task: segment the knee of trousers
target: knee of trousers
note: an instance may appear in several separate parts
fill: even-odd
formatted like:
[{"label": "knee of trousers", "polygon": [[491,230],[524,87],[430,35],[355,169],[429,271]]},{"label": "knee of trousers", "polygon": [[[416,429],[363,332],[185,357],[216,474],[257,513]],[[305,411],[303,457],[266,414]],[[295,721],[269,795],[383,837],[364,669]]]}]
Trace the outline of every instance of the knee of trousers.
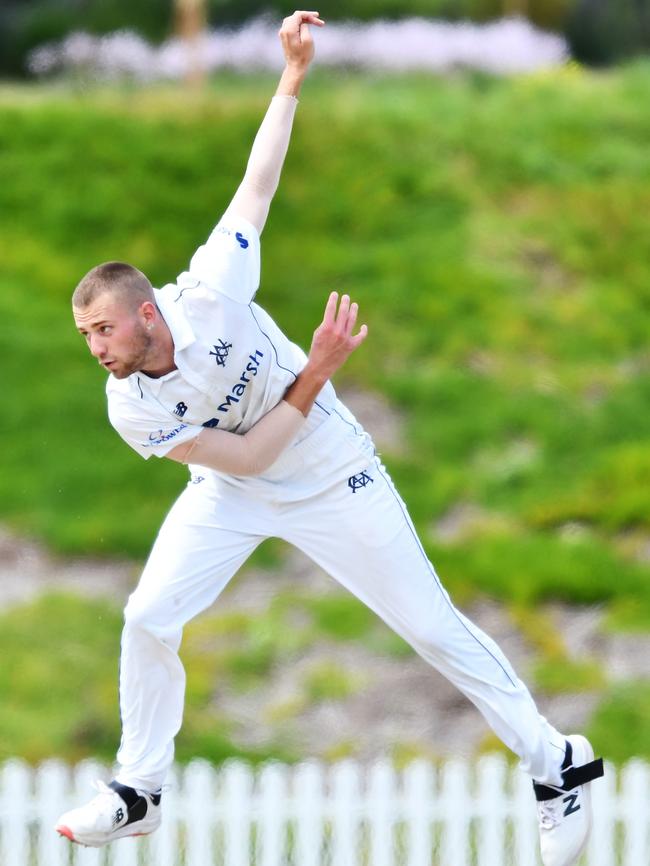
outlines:
[{"label": "knee of trousers", "polygon": [[175,620],[175,611],[170,605],[162,603],[158,600],[148,600],[138,597],[136,592],[130,597],[124,610],[124,636],[127,640],[130,635],[145,635],[158,641],[173,645],[180,643],[182,629]]},{"label": "knee of trousers", "polygon": [[478,635],[466,629],[459,620],[453,618],[446,629],[441,621],[419,617],[411,622],[404,636],[414,649],[429,663],[449,677],[449,671],[469,684],[478,678],[505,693],[517,694],[521,688],[516,675],[498,649],[487,635]]}]

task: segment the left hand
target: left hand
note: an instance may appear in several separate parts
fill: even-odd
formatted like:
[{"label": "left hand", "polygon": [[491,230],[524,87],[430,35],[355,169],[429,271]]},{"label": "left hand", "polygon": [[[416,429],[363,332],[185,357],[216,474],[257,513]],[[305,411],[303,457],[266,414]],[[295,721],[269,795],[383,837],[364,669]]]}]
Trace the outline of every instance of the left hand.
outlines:
[{"label": "left hand", "polygon": [[356,302],[351,302],[347,294],[342,295],[340,300],[337,292],[332,292],[328,298],[322,323],[314,333],[308,360],[309,366],[323,376],[324,379],[329,379],[345,362],[348,358],[366,339],[368,332],[367,326],[363,324],[356,335],[353,333],[358,313],[358,306]]},{"label": "left hand", "polygon": [[284,19],[279,34],[287,65],[305,71],[314,56],[314,42],[308,25],[324,26],[324,21],[319,17],[319,13],[314,11],[296,11],[294,14]]}]

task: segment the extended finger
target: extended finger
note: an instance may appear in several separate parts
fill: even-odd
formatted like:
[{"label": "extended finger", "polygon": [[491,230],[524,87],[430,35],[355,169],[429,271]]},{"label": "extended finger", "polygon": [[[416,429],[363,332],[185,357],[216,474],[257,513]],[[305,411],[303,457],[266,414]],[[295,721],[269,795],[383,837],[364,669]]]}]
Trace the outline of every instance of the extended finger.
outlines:
[{"label": "extended finger", "polygon": [[334,291],[330,293],[330,294],[326,303],[323,321],[323,325],[332,326],[336,323],[336,313],[338,298],[338,293]]},{"label": "extended finger", "polygon": [[350,302],[350,297],[346,294],[342,294],[335,323],[338,330],[343,331],[345,330],[345,326],[349,312]]},{"label": "extended finger", "polygon": [[349,311],[345,325],[345,334],[348,338],[352,333],[357,319],[358,311],[358,304],[354,301],[350,306]]}]

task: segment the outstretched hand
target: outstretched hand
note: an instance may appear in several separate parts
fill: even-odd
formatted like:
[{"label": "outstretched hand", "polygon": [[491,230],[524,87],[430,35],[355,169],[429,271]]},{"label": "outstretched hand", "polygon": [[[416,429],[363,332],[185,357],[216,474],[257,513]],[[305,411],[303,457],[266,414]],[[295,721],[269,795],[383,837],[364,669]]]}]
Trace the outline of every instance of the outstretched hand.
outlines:
[{"label": "outstretched hand", "polygon": [[314,57],[314,45],[309,26],[311,24],[321,27],[325,22],[319,17],[319,13],[314,11],[296,11],[290,16],[284,19],[279,34],[287,66],[305,69]]},{"label": "outstretched hand", "polygon": [[345,362],[349,357],[365,340],[368,332],[367,326],[362,324],[357,334],[353,334],[357,319],[358,307],[356,302],[351,302],[349,296],[344,293],[339,300],[338,292],[332,292],[326,304],[323,321],[314,333],[308,360],[310,367],[320,372],[325,379],[329,379]]}]

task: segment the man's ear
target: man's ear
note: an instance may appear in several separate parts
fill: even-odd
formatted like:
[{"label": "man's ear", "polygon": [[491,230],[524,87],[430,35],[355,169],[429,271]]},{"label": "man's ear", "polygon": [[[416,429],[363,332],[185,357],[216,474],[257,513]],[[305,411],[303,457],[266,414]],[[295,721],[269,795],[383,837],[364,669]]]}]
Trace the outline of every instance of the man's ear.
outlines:
[{"label": "man's ear", "polygon": [[145,328],[151,330],[154,326],[158,313],[156,305],[150,301],[144,301],[140,307],[139,312],[139,316]]}]

